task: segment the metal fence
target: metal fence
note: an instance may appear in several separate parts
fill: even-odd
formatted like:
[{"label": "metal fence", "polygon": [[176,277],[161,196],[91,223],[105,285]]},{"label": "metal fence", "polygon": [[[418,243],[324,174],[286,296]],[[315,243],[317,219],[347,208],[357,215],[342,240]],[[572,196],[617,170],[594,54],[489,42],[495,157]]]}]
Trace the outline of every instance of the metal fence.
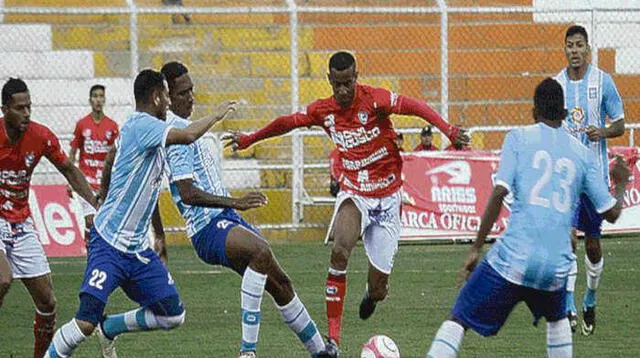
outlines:
[{"label": "metal fence", "polygon": [[[131,82],[138,70],[147,67],[159,68],[166,61],[179,60],[188,65],[196,83],[196,118],[211,111],[215,104],[226,98],[240,98],[246,103],[236,117],[218,126],[214,130],[255,130],[279,115],[299,110],[315,99],[331,95],[326,78],[328,55],[339,49],[349,49],[357,55],[361,82],[390,89],[428,102],[452,123],[473,129],[472,146],[481,149],[497,149],[501,145],[504,127],[530,123],[533,88],[544,77],[556,74],[567,64],[563,50],[565,29],[573,22],[586,26],[590,37],[592,62],[612,74],[624,99],[627,122],[635,122],[640,114],[640,6],[598,1],[596,7],[573,6],[552,1],[536,1],[534,6],[478,7],[475,1],[386,1],[384,6],[368,6],[376,1],[359,0],[349,7],[328,6],[339,2],[318,0],[295,1],[236,1],[234,7],[221,0],[185,0],[186,7],[158,7],[160,1],[104,0],[100,6],[64,7],[35,7],[26,1],[20,6],[0,7],[0,78],[21,75],[31,87],[34,105],[34,119],[46,123],[67,141],[76,120],[88,112],[88,89],[97,81],[107,86],[107,114],[122,124],[133,105]],[[325,201],[328,183],[326,158],[332,144],[318,131],[302,130],[255,146],[251,150],[239,153],[224,152],[225,179],[238,195],[252,187],[260,187],[270,198],[270,209],[248,215],[264,227],[285,228],[326,224],[331,208],[314,204]],[[418,143],[421,120],[413,118],[397,118],[394,123],[406,134],[406,150]],[[38,169],[40,182],[60,182],[51,166],[43,163]],[[638,142],[637,132],[631,131],[613,144]],[[410,6],[416,2],[427,6]]]}]

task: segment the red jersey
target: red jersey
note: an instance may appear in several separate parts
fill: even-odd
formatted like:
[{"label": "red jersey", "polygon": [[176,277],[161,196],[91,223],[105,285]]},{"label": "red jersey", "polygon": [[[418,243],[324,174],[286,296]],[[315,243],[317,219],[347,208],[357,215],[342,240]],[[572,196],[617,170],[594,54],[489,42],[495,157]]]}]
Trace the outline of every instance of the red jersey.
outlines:
[{"label": "red jersey", "polygon": [[31,121],[27,130],[15,145],[10,143],[6,132],[4,118],[0,118],[0,217],[9,222],[23,222],[31,215],[28,203],[31,174],[43,155],[54,164],[60,165],[66,163],[67,157],[62,150],[58,138],[48,127]]},{"label": "red jersey", "polygon": [[119,131],[117,123],[106,116],[98,123],[94,121],[90,114],[77,122],[74,132],[74,138],[70,144],[72,148],[80,149],[79,164],[79,168],[86,178],[90,186],[94,190],[99,190],[104,164],[107,154],[117,138]]},{"label": "red jersey", "polygon": [[262,139],[285,133],[294,128],[301,127],[318,126],[323,128],[338,149],[341,166],[340,186],[341,190],[368,197],[384,197],[395,193],[402,185],[401,174],[402,160],[395,142],[396,135],[389,114],[417,115],[435,125],[450,138],[455,138],[459,129],[444,122],[440,116],[423,102],[404,96],[396,94],[382,88],[375,88],[364,85],[357,85],[354,99],[348,108],[341,107],[333,97],[316,101],[309,105],[305,113],[295,113],[291,115],[279,117],[264,128],[252,134],[240,138],[239,148],[243,149]]},{"label": "red jersey", "polygon": [[421,143],[415,147],[413,151],[437,151],[438,149],[437,147],[432,144],[430,146],[426,147]]}]

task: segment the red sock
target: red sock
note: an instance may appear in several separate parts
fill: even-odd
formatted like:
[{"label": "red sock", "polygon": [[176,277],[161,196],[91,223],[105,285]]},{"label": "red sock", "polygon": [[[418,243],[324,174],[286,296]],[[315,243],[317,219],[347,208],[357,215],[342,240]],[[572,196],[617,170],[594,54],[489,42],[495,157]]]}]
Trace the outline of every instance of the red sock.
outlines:
[{"label": "red sock", "polygon": [[36,310],[34,325],[34,335],[35,339],[34,348],[34,358],[43,358],[52,340],[55,330],[55,312],[51,313],[43,314]]},{"label": "red sock", "polygon": [[326,285],[326,308],[328,327],[329,338],[334,340],[339,345],[341,332],[342,317],[344,306],[344,300],[346,293],[346,274],[340,275],[334,275],[329,272]]}]

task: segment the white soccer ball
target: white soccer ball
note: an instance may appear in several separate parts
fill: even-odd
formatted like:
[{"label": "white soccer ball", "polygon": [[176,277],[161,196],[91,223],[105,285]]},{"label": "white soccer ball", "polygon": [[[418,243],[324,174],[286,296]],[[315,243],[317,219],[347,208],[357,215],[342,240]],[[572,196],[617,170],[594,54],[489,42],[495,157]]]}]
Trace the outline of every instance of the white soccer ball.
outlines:
[{"label": "white soccer ball", "polygon": [[396,344],[392,339],[387,336],[383,335],[375,335],[368,340],[364,345],[361,352],[361,358],[400,358],[400,353],[398,348]]}]

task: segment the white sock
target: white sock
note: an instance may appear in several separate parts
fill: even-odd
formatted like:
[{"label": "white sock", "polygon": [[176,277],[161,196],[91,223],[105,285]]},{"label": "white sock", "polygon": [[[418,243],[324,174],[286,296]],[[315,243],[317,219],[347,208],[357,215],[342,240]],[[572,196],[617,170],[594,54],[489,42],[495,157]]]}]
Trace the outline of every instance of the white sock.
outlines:
[{"label": "white sock", "polygon": [[464,336],[464,328],[459,324],[453,321],[447,320],[440,327],[427,354],[427,358],[455,358],[458,352]]},{"label": "white sock", "polygon": [[73,319],[58,329],[55,333],[47,353],[45,354],[45,358],[58,358],[56,357],[65,358],[71,356],[75,348],[79,346],[86,338],[80,329],[75,319]]},{"label": "white sock", "polygon": [[247,267],[242,279],[241,290],[242,333],[241,351],[256,351],[260,325],[260,307],[266,282],[267,276],[259,273]]},{"label": "white sock", "polygon": [[585,255],[585,262],[587,281],[587,288],[596,291],[598,288],[600,279],[603,269],[604,257],[602,257],[598,263],[592,264],[587,255]]},{"label": "white sock", "polygon": [[569,292],[574,292],[575,288],[578,270],[577,260],[574,259],[572,265],[568,274],[566,289]]},{"label": "white sock", "polygon": [[296,294],[292,300],[284,306],[278,308],[284,321],[296,334],[301,341],[312,355],[320,352],[325,349],[325,345],[315,323],[311,318],[306,308],[299,298]]},{"label": "white sock", "polygon": [[572,358],[572,337],[570,325],[568,319],[567,318],[554,322],[547,322],[547,353],[549,358]]}]

